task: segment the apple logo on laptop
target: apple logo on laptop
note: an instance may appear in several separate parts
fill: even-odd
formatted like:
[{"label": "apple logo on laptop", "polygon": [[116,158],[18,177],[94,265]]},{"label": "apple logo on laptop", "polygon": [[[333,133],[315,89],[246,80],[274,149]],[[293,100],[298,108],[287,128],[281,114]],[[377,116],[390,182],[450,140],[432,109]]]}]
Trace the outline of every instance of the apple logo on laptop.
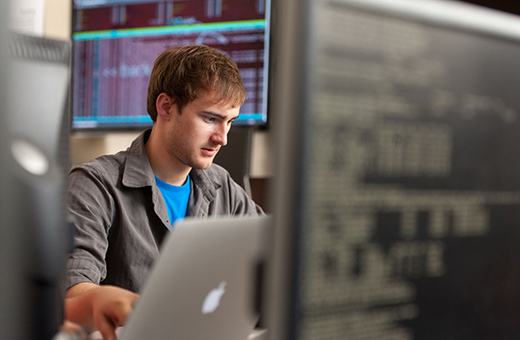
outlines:
[{"label": "apple logo on laptop", "polygon": [[221,298],[225,292],[226,281],[222,281],[218,287],[211,290],[206,297],[203,303],[202,308],[202,314],[206,314],[213,313],[218,307],[220,303]]}]

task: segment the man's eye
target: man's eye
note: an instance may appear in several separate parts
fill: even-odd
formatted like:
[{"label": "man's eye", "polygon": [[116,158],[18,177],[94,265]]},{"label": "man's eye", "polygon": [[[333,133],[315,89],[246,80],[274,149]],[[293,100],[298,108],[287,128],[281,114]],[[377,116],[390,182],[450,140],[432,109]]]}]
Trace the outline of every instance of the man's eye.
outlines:
[{"label": "man's eye", "polygon": [[229,122],[228,120],[228,125],[232,125],[235,121],[236,120],[230,120]]},{"label": "man's eye", "polygon": [[215,122],[216,120],[216,118],[215,117],[205,116],[204,119],[206,122],[211,123]]}]

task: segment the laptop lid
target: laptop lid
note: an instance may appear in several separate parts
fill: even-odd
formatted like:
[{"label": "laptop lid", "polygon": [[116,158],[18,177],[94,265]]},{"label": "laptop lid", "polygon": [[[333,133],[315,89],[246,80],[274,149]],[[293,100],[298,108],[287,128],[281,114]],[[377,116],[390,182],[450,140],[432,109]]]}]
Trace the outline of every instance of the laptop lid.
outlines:
[{"label": "laptop lid", "polygon": [[161,256],[155,263],[150,276],[142,291],[138,302],[123,331],[122,340],[163,339],[188,340],[220,339],[235,340],[246,340],[254,328],[259,316],[255,308],[255,300],[258,277],[258,268],[264,256],[263,247],[264,233],[271,218],[263,216],[207,219],[203,220],[186,219],[175,224],[172,232],[164,242],[161,251]]}]

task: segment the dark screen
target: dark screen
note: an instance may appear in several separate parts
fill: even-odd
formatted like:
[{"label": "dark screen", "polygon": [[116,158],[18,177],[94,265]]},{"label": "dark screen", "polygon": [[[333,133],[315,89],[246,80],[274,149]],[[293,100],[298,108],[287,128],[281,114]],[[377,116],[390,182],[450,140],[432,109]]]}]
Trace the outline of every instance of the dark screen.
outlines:
[{"label": "dark screen", "polygon": [[[377,10],[376,0],[365,7],[358,1],[332,1],[308,6],[300,60],[306,67],[305,75],[295,79],[293,85],[301,84],[293,113],[302,122],[289,152],[298,156],[297,163],[291,170],[295,188],[285,185],[279,192],[291,190],[294,210],[288,218],[294,225],[279,224],[274,228],[291,228],[293,262],[289,292],[288,339],[411,340],[520,339],[520,227],[520,139],[520,99],[518,95],[520,48],[520,27],[503,35],[448,22],[445,15],[435,19],[426,12],[401,14],[390,3]],[[449,2],[431,2],[426,5],[446,3],[443,14],[458,9],[461,20],[475,14],[465,7],[448,6]],[[489,18],[481,11],[481,21]]]}]

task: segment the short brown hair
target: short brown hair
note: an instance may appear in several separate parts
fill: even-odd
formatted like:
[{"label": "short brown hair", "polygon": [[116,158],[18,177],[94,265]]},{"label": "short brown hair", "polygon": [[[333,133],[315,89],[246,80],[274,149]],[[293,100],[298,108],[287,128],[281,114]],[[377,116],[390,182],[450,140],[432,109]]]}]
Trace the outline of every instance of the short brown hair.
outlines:
[{"label": "short brown hair", "polygon": [[172,47],[162,52],[155,60],[151,74],[148,88],[147,109],[150,116],[155,123],[157,117],[156,102],[159,95],[165,93],[175,100],[180,113],[183,107],[199,97],[202,92],[214,91],[216,95],[215,101],[229,103],[233,106],[240,106],[246,101],[246,94],[237,65],[228,56],[217,50],[204,45],[185,45]]}]

